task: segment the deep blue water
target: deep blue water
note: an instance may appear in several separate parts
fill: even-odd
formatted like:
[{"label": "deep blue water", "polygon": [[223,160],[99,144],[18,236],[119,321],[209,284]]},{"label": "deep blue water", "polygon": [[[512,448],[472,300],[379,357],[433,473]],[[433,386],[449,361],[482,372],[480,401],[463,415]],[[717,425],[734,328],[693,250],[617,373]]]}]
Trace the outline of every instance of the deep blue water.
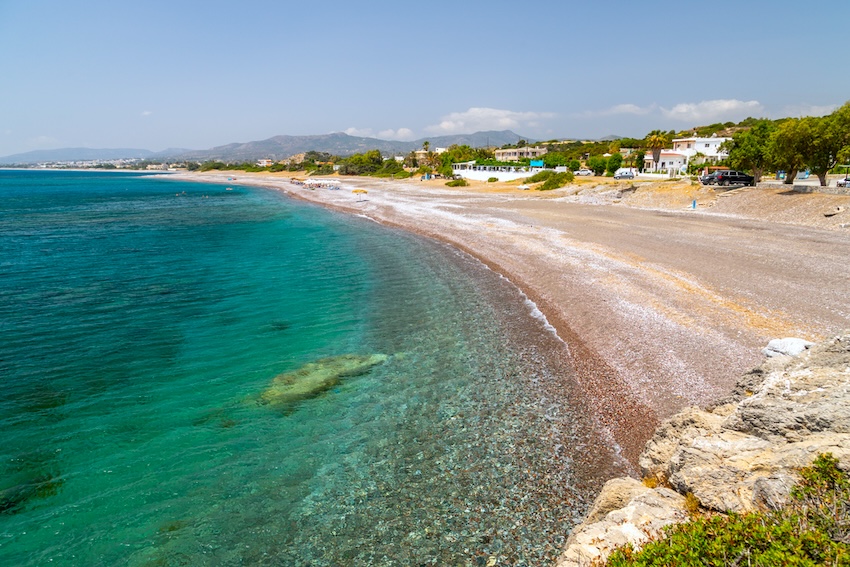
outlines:
[{"label": "deep blue water", "polygon": [[[612,462],[578,404],[560,343],[517,289],[479,263],[447,246],[292,200],[272,190],[179,182],[157,176],[119,173],[0,171],[0,565],[485,565],[492,556],[499,565],[540,565],[552,561]],[[264,404],[261,395],[278,375],[315,363],[332,367],[341,355],[388,354],[385,363],[353,373],[316,395],[283,405]]]}]

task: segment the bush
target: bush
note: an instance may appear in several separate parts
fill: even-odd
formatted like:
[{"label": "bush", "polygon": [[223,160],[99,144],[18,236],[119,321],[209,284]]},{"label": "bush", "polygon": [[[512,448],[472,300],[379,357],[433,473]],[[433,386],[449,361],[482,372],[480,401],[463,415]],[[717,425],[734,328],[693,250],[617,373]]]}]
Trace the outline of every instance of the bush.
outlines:
[{"label": "bush", "polygon": [[628,545],[612,553],[607,562],[608,567],[667,565],[690,567],[710,565],[777,565],[790,566],[849,565],[850,554],[850,484],[845,473],[839,469],[837,460],[827,453],[819,456],[811,466],[801,470],[801,480],[791,493],[792,503],[777,511],[697,517],[686,523],[669,527],[664,538],[647,543],[639,553]]},{"label": "bush", "polygon": [[499,181],[497,177],[491,177],[486,181],[489,183],[493,182],[497,182]]},{"label": "bush", "polygon": [[446,183],[446,186],[453,187],[464,187],[469,185],[469,184],[466,179],[462,178],[454,180],[453,180]]},{"label": "bush", "polygon": [[543,170],[534,175],[530,177],[525,179],[525,183],[534,183],[543,182],[547,180],[556,173],[552,170]]},{"label": "bush", "polygon": [[554,173],[548,177],[544,183],[536,189],[543,191],[556,189],[562,187],[568,183],[572,182],[574,180],[574,176],[572,172],[565,172],[561,173]]}]

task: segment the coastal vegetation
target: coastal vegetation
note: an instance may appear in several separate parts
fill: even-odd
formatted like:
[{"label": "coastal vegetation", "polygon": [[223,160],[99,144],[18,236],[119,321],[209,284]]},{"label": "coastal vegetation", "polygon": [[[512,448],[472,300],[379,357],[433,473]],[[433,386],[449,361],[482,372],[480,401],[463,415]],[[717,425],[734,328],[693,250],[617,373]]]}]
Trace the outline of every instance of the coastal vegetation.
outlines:
[{"label": "coastal vegetation", "polygon": [[748,119],[748,127],[732,135],[732,140],[723,145],[729,155],[727,162],[731,167],[752,170],[757,182],[765,170],[781,170],[785,172],[785,183],[792,183],[798,172],[806,169],[818,176],[821,186],[826,185],[826,175],[840,164],[847,164],[850,160],[850,101],[828,115],[820,117],[786,118],[774,121]]},{"label": "coastal vegetation", "polygon": [[829,452],[818,456],[812,465],[801,470],[799,483],[792,489],[789,503],[778,510],[745,513],[711,514],[694,511],[689,522],[671,526],[664,537],[648,543],[638,552],[628,545],[612,553],[607,562],[607,567],[631,567],[657,565],[701,566],[710,565],[784,565],[789,566],[850,565],[850,481]]},{"label": "coastal vegetation", "polygon": [[[792,183],[798,172],[807,171],[817,176],[822,186],[826,184],[826,175],[831,172],[850,171],[850,101],[827,116],[771,119],[749,117],[739,122],[716,123],[677,131],[652,130],[642,138],[623,138],[600,140],[554,140],[532,143],[520,138],[516,144],[503,144],[502,149],[530,146],[546,148],[547,153],[538,158],[546,168],[566,167],[572,172],[584,167],[599,175],[613,175],[621,167],[642,168],[646,156],[651,155],[654,162],[658,164],[662,149],[669,148],[675,138],[720,136],[730,138],[721,148],[729,154],[727,159],[713,165],[751,172],[757,182],[768,172],[783,172],[786,183]],[[337,172],[341,175],[405,178],[418,173],[429,173],[448,178],[453,175],[452,164],[471,161],[480,166],[531,166],[529,157],[507,162],[495,160],[495,148],[455,144],[438,152],[425,140],[420,150],[401,155],[385,155],[378,149],[341,156],[326,152],[308,151],[278,162],[237,162],[221,159],[198,162],[190,160],[173,165],[190,171],[237,170],[249,172],[303,172],[309,175],[329,175]],[[143,160],[122,167],[132,169],[157,169],[156,165],[165,165],[154,160]],[[695,160],[689,166],[689,174],[697,174],[704,165]],[[116,168],[111,164],[99,164],[100,168]]]},{"label": "coastal vegetation", "polygon": [[526,183],[542,183],[536,189],[541,191],[552,190],[562,187],[574,180],[574,174],[571,172],[556,172],[552,170],[543,170],[530,177],[525,180]]}]

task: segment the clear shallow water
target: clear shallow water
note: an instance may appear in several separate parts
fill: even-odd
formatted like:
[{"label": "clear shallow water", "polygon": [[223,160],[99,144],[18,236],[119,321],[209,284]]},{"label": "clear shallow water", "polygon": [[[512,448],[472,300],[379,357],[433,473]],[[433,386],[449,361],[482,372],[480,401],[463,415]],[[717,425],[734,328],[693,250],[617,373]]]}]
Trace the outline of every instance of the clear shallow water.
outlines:
[{"label": "clear shallow water", "polygon": [[[570,527],[580,518],[612,459],[579,407],[560,345],[513,286],[474,260],[443,245],[293,201],[267,190],[174,182],[148,176],[104,173],[0,171],[0,565],[338,565],[485,564],[491,556],[503,565],[538,565],[554,560]],[[390,355],[386,362],[340,382],[318,396],[281,407],[259,404],[258,398],[276,376],[315,361],[350,353]]]}]

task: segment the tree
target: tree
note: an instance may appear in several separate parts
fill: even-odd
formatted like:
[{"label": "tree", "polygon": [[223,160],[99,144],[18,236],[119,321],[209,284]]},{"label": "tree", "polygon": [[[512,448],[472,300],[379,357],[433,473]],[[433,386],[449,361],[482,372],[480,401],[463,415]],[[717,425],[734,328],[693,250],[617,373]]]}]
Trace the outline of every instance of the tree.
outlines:
[{"label": "tree", "polygon": [[667,146],[669,142],[667,135],[659,130],[653,130],[645,137],[645,145],[652,153],[654,165],[654,169],[657,170],[661,152],[663,148]]},{"label": "tree", "polygon": [[574,172],[579,170],[580,168],[581,170],[581,164],[578,160],[574,159],[573,159],[569,161],[568,166],[569,169]]},{"label": "tree", "polygon": [[805,166],[803,149],[808,143],[809,132],[800,119],[788,119],[780,124],[771,137],[768,147],[768,153],[770,161],[779,169],[785,171],[785,184],[792,184],[797,173]]},{"label": "tree", "polygon": [[635,154],[635,167],[637,167],[639,171],[642,171],[643,169],[646,153],[643,149],[636,151]]},{"label": "tree", "polygon": [[760,182],[763,172],[773,165],[769,149],[770,140],[776,129],[775,123],[768,120],[759,120],[748,130],[734,134],[731,140],[724,143],[721,149],[728,152],[728,161],[731,167],[738,169],[745,169],[752,170],[755,184]]},{"label": "tree", "polygon": [[623,161],[622,155],[619,153],[614,153],[608,158],[607,163],[607,171],[613,175],[621,166]]},{"label": "tree", "polygon": [[601,156],[591,156],[587,161],[587,167],[593,171],[595,175],[601,175],[605,172],[607,164],[607,159]]},{"label": "tree", "polygon": [[805,161],[810,170],[817,175],[821,186],[826,186],[826,174],[836,166],[840,158],[844,156],[850,143],[850,102],[846,104],[828,116],[817,118],[806,118],[811,129],[811,138],[804,154]]},{"label": "tree", "polygon": [[553,168],[559,166],[565,166],[569,161],[565,155],[559,152],[549,152],[543,155],[541,159],[543,160],[545,167],[549,168]]},{"label": "tree", "polygon": [[430,142],[427,140],[426,139],[423,143],[423,148],[426,152],[430,151]]}]

